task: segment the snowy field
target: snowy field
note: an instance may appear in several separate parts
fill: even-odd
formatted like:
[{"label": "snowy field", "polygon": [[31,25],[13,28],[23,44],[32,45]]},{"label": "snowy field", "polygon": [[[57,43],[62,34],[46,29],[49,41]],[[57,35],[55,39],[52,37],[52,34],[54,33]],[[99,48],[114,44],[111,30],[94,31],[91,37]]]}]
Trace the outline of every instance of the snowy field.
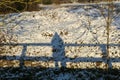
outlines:
[{"label": "snowy field", "polygon": [[[36,68],[36,74],[34,69],[33,68],[34,77],[39,77],[35,80],[46,80],[50,79],[59,80],[78,80],[82,79],[89,80],[93,79],[94,80],[103,80],[107,80],[107,77],[112,76],[110,77],[116,80],[120,78],[120,24],[120,4],[115,4],[113,10],[111,13],[112,15],[110,16],[112,20],[110,27],[110,40],[109,45],[110,45],[109,49],[110,53],[109,55],[110,59],[110,65],[112,69],[116,69],[117,75],[112,73],[114,73],[114,71],[109,73],[110,74],[101,70],[95,71],[96,68],[105,69],[107,68],[107,62],[105,56],[107,54],[106,51],[107,36],[106,31],[106,19],[108,15],[108,11],[107,6],[103,5],[89,5],[91,6],[85,5],[81,5],[62,7],[51,7],[43,9],[39,11],[27,12],[7,14],[3,19],[2,15],[1,14],[0,23],[0,27],[5,34],[7,34],[8,41],[6,41],[12,43],[10,44],[6,44],[5,42],[5,46],[8,51],[5,52],[0,54],[1,58],[0,63],[0,67],[2,67],[0,70],[0,77],[4,78],[4,77],[13,78],[10,76],[17,77],[21,77],[33,75],[29,70],[29,68],[25,69],[26,70],[25,74],[23,74],[24,70],[23,68],[23,72],[22,70],[14,69],[19,71],[15,72],[12,72],[12,70],[10,70],[15,67],[19,67],[19,64],[23,64],[27,67],[43,67],[48,68],[47,70],[45,69],[38,71]],[[60,67],[65,67],[69,69],[62,70],[66,72],[63,72],[59,70]],[[7,46],[14,45],[15,43],[15,47],[10,48]],[[11,37],[10,36],[15,39],[10,39]],[[99,72],[103,72],[101,73],[99,75]],[[25,60],[24,64],[23,61],[23,60]],[[6,71],[3,69],[6,68]],[[85,69],[89,69],[90,70],[85,70]],[[7,67],[11,67],[13,68],[9,68]],[[8,60],[10,61],[5,61]]]}]

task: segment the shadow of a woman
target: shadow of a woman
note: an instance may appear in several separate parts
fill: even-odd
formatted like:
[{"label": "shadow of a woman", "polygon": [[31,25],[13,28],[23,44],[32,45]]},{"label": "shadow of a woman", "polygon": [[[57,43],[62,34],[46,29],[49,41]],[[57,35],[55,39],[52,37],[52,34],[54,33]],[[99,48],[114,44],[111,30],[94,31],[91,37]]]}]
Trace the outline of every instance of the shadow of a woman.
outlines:
[{"label": "shadow of a woman", "polygon": [[59,68],[59,63],[60,61],[60,65],[63,69],[63,66],[65,68],[66,67],[65,56],[65,50],[64,52],[65,49],[63,40],[61,39],[57,32],[56,31],[53,37],[51,42],[52,44],[52,50],[53,54],[52,55],[55,62],[55,68]]}]

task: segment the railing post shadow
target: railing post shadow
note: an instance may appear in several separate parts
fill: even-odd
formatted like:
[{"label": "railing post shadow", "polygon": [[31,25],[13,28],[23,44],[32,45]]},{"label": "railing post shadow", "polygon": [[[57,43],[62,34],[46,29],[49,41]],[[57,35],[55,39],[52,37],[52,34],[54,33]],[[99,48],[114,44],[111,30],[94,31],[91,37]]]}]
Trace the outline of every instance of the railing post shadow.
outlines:
[{"label": "railing post shadow", "polygon": [[27,49],[27,45],[23,45],[23,47],[20,59],[20,68],[24,67],[24,58],[26,54]]},{"label": "railing post shadow", "polygon": [[107,50],[107,46],[108,45],[104,44],[100,46],[103,56],[102,57],[103,60],[107,66],[106,67],[107,69],[111,69],[112,68],[112,64]]}]

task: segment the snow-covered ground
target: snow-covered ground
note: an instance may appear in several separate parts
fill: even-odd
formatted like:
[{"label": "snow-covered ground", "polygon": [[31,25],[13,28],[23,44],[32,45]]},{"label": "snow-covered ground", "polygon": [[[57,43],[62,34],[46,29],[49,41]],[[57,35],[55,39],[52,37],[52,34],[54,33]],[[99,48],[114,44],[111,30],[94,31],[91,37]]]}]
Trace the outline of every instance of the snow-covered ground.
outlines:
[{"label": "snow-covered ground", "polygon": [[[48,67],[52,68],[57,67],[64,66],[68,68],[82,69],[101,68],[103,69],[106,68],[106,60],[104,57],[106,54],[106,45],[107,41],[106,26],[106,22],[105,17],[107,17],[107,7],[103,5],[102,9],[100,4],[98,7],[98,5],[84,6],[77,5],[77,6],[50,8],[46,8],[42,10],[38,11],[28,12],[18,13],[14,13],[5,15],[5,17],[0,19],[1,25],[0,23],[1,28],[4,28],[4,32],[9,36],[11,35],[15,38],[17,43],[21,43],[17,46],[12,48],[11,51],[2,54],[2,52],[0,55],[3,56],[9,56],[7,57],[13,56],[19,59],[22,58],[18,56],[24,56],[25,61],[26,60],[33,59],[33,62],[26,62],[25,65],[31,67],[31,66],[35,67],[37,66]],[[110,28],[110,50],[109,48],[110,53],[109,55],[111,59],[110,60],[110,65],[111,63],[113,69],[120,69],[120,4],[116,4],[114,9],[111,13],[113,12],[112,17],[111,15],[112,20]],[[74,75],[70,73],[66,73],[64,79],[60,79],[61,80],[69,80],[67,76],[72,76]],[[0,60],[1,67],[4,66],[4,67],[11,66],[11,64],[10,65],[6,65],[4,61]],[[65,75],[61,73],[62,74],[57,75],[57,79],[55,80],[59,80],[59,78],[60,77]],[[16,61],[12,62],[10,62],[15,65]],[[12,43],[16,42],[11,40],[11,44]],[[85,77],[87,76],[87,72],[86,71]],[[19,66],[19,61],[18,63],[16,66]],[[84,76],[81,72],[80,75]],[[42,73],[38,73],[39,76]],[[97,79],[102,80],[102,78]],[[9,58],[6,59],[10,60]],[[4,24],[1,23],[4,22]],[[43,62],[46,61],[48,62]]]}]

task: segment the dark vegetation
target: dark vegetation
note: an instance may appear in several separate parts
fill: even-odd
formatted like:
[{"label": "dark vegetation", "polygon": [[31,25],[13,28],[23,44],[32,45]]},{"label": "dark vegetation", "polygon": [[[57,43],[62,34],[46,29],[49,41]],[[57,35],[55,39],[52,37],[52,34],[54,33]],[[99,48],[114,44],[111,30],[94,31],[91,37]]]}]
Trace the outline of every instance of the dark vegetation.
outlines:
[{"label": "dark vegetation", "polygon": [[39,2],[36,1],[35,3],[35,0],[34,1],[28,0],[18,0],[20,1],[16,0],[4,0],[0,2],[0,14],[11,13],[16,12],[29,11],[38,10],[38,6]]},{"label": "dark vegetation", "polygon": [[117,0],[0,0],[0,14],[10,13],[15,12],[29,11],[33,11],[40,10],[40,7],[39,9],[38,4],[46,4],[44,5],[53,4],[58,4],[56,5],[63,3],[72,3],[76,2],[83,3],[95,2],[108,1],[119,1]]},{"label": "dark vegetation", "polygon": [[[86,77],[89,80],[102,80],[100,79],[107,80],[119,80],[120,78],[119,79],[120,74],[120,70],[114,69],[109,70],[97,69],[76,69],[62,68],[58,69],[52,68],[44,68],[38,67],[36,68],[23,68],[25,69],[17,68],[12,68],[14,69],[9,68],[1,69],[1,73],[0,73],[1,75],[4,74],[4,78],[3,75],[0,79],[3,80],[55,80],[56,77],[58,80],[58,78],[61,74],[66,74],[70,75],[69,78],[69,80],[73,79],[74,77],[74,80],[85,80]],[[59,79],[62,79],[62,77],[66,77],[65,76],[61,76]],[[15,74],[13,75],[17,77],[12,77],[10,76],[12,75]],[[8,74],[12,74],[10,75]],[[68,80],[67,78],[66,80]],[[23,73],[25,74],[22,74]]]}]

